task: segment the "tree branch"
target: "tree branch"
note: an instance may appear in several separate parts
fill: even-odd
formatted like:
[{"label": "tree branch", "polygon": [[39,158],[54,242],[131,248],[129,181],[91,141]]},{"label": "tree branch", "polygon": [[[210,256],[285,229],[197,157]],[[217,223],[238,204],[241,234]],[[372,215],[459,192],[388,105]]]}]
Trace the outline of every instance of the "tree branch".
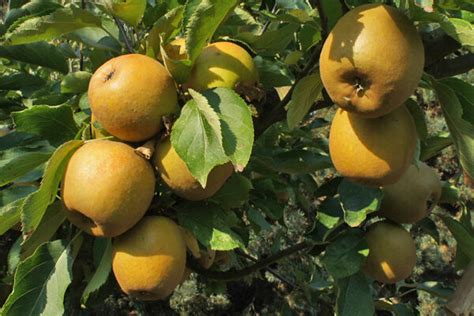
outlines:
[{"label": "tree branch", "polygon": [[425,71],[430,74],[436,78],[441,78],[448,77],[464,73],[474,68],[474,53],[468,53],[452,59],[444,59],[426,68],[425,67]]},{"label": "tree branch", "polygon": [[[284,283],[285,283],[291,287],[292,289],[296,288],[296,285],[292,282],[281,275],[276,271],[273,269],[269,267],[264,267],[266,268],[262,268],[265,270]],[[259,261],[255,258],[243,252],[244,251],[237,250],[236,252],[237,254],[246,258],[251,261],[256,262],[258,262]]]},{"label": "tree branch", "polygon": [[113,18],[115,22],[118,27],[121,34],[124,40],[125,44],[126,47],[129,53],[133,53],[134,52],[130,39],[129,39],[124,27],[123,23],[116,17],[114,16]]},{"label": "tree branch", "polygon": [[304,241],[297,244],[279,252],[262,260],[257,262],[251,266],[241,269],[233,269],[226,271],[213,271],[207,270],[202,267],[196,262],[194,258],[188,258],[187,263],[188,267],[193,271],[208,278],[217,280],[226,281],[236,280],[252,274],[283,258],[291,255],[302,250],[312,247],[314,245],[306,241]]}]

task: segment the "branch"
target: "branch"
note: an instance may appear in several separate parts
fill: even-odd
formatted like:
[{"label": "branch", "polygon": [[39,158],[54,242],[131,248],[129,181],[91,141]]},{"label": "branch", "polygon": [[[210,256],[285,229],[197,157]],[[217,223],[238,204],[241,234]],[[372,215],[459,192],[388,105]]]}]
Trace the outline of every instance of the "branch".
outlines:
[{"label": "branch", "polygon": [[425,67],[425,71],[430,74],[436,78],[441,78],[448,77],[464,73],[474,68],[474,53],[468,53],[452,59],[444,59],[426,68]]},{"label": "branch", "polygon": [[257,262],[251,266],[241,269],[232,269],[224,272],[222,271],[213,271],[207,270],[202,267],[196,262],[194,258],[188,258],[187,263],[188,267],[193,271],[208,278],[217,280],[226,281],[236,280],[252,274],[283,258],[291,255],[302,250],[309,248],[314,244],[304,241],[297,244],[279,252],[262,260]]},{"label": "branch", "polygon": [[322,34],[321,34],[323,39],[325,39],[327,37],[328,31],[328,19],[324,12],[323,8],[322,7],[322,1],[318,0],[316,0],[315,3],[321,22]]},{"label": "branch", "polygon": [[[281,275],[276,271],[273,269],[269,267],[264,267],[266,268],[262,268],[284,283],[288,284],[291,288],[295,289],[296,287],[296,285],[292,282]],[[256,262],[258,262],[259,261],[255,258],[239,250],[236,251],[237,254],[246,258],[251,261]]]},{"label": "branch", "polygon": [[132,46],[130,40],[127,35],[123,24],[118,18],[114,16],[113,18],[118,27],[121,34],[124,40],[125,44],[126,47],[129,53],[134,53],[133,47]]}]

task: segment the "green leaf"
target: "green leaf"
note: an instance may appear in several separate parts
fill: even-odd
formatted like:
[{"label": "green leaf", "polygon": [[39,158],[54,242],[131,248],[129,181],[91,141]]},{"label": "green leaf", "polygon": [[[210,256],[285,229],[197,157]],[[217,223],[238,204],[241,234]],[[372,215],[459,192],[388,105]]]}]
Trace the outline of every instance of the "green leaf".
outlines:
[{"label": "green leaf", "polygon": [[162,16],[154,23],[152,28],[149,34],[147,42],[147,55],[154,58],[159,54],[160,50],[161,39],[166,42],[170,38],[177,34],[179,31],[179,26],[183,19],[184,10],[184,6],[179,6],[168,12]]},{"label": "green leaf", "polygon": [[329,230],[335,228],[339,223],[340,225],[342,218],[343,220],[344,213],[339,202],[337,198],[328,198],[323,201],[318,207],[316,217],[319,223]]},{"label": "green leaf", "polygon": [[66,75],[61,82],[61,93],[73,93],[77,94],[87,92],[90,79],[91,79],[92,75],[90,72],[84,71],[76,71],[78,72],[73,72]]},{"label": "green leaf", "polygon": [[61,49],[53,45],[46,42],[37,42],[29,44],[12,46],[0,46],[0,57],[45,67],[65,73],[67,73],[69,69],[66,57],[64,55]]},{"label": "green leaf", "polygon": [[297,37],[303,51],[307,51],[312,47],[320,42],[321,42],[322,38],[321,31],[320,29],[313,26],[314,25],[304,24],[300,29],[297,34]]},{"label": "green leaf", "polygon": [[237,225],[238,220],[233,212],[221,209],[215,205],[205,205],[198,203],[187,203],[179,206],[177,212],[179,224],[190,231],[198,240],[203,245],[214,250],[230,250],[244,246],[243,239],[231,229]]},{"label": "green leaf", "polygon": [[456,186],[446,181],[447,182],[442,182],[442,191],[439,203],[446,203],[453,204],[453,205],[459,202],[460,200],[460,189]]},{"label": "green leaf", "polygon": [[452,145],[453,145],[453,140],[448,132],[444,133],[444,132],[440,134],[428,137],[423,141],[421,143],[421,147],[420,160],[425,161],[435,156],[439,153],[444,149]]},{"label": "green leaf", "polygon": [[339,19],[343,14],[341,3],[340,1],[326,0],[322,0],[321,2],[321,6],[323,11],[326,15],[327,23],[327,30],[330,31],[335,25]]},{"label": "green leaf", "polygon": [[273,168],[277,171],[290,174],[309,174],[314,172],[332,167],[332,163],[328,155],[320,153],[305,149],[296,149],[272,155],[273,157]]},{"label": "green leaf", "polygon": [[111,271],[112,263],[112,244],[111,239],[105,239],[103,243],[101,241],[101,247],[98,260],[99,262],[96,270],[87,284],[86,288],[85,288],[81,298],[81,304],[87,305],[89,298],[103,286],[107,281]]},{"label": "green leaf", "polygon": [[[474,103],[462,102],[459,96],[464,96],[466,87],[462,81],[437,81],[433,79],[431,81],[443,110],[444,116],[455,145],[459,157],[460,163],[464,171],[472,178],[474,178],[474,125],[473,118],[469,121],[467,116],[464,116],[465,113],[474,113]],[[471,91],[474,89],[470,86]]]},{"label": "green leaf", "polygon": [[0,187],[15,180],[33,170],[48,160],[54,150],[54,148],[46,141],[35,139],[32,135],[20,133],[16,131],[0,138]]},{"label": "green leaf", "polygon": [[[31,148],[20,147],[20,148],[0,154],[1,159],[0,162],[0,186],[5,185],[26,174],[42,164],[48,160],[52,154],[52,151],[31,151]],[[5,154],[8,155],[5,158]]]},{"label": "green leaf", "polygon": [[440,23],[441,27],[446,33],[464,46],[474,47],[474,31],[473,27],[471,23],[462,19],[454,18],[449,18]]},{"label": "green leaf", "polygon": [[257,36],[252,34],[240,34],[238,38],[250,44],[253,50],[255,50],[259,55],[264,56],[274,56],[279,53],[283,52],[294,39],[295,33],[299,28],[299,25],[293,24],[287,24],[276,30],[268,30],[261,35]]},{"label": "green leaf", "polygon": [[359,230],[354,229],[348,231],[338,238],[327,247],[325,253],[322,258],[322,262],[330,274],[336,279],[341,279],[357,273],[362,267],[369,252],[368,246],[364,238],[363,232]]},{"label": "green leaf", "polygon": [[272,225],[268,223],[263,214],[258,210],[252,207],[249,207],[247,214],[248,219],[257,229],[256,228],[257,233],[261,230],[271,229]]},{"label": "green leaf", "polygon": [[[205,0],[198,3],[192,1],[190,5],[187,4],[186,13],[191,13],[185,26],[186,32],[186,48],[188,52],[190,60],[195,61],[203,48],[208,44],[217,28],[224,20],[230,12],[232,12],[239,1],[235,0]],[[192,4],[192,11],[188,8]]]},{"label": "green leaf", "polygon": [[219,117],[222,134],[222,142],[226,154],[238,170],[243,170],[249,161],[253,146],[254,138],[254,131],[252,118],[250,110],[246,103],[232,89],[224,88],[217,88],[212,90],[208,90],[203,93],[209,104]]},{"label": "green leaf", "polygon": [[384,194],[380,188],[373,188],[358,184],[345,179],[344,179],[339,186],[338,190],[340,203],[344,211],[344,219],[347,224],[352,227],[355,227],[359,225],[365,220],[367,215],[378,210]]},{"label": "green leaf", "polygon": [[66,290],[72,280],[72,265],[73,261],[72,250],[72,242],[68,242],[64,240],[58,240],[41,245],[33,255],[18,265],[14,280],[13,290],[7,299],[1,311],[1,315],[62,315],[64,312],[64,306],[63,301]]},{"label": "green leaf", "polygon": [[147,1],[145,0],[105,0],[104,3],[107,9],[115,16],[123,20],[129,24],[133,26],[137,26],[141,20],[145,12]]},{"label": "green leaf", "polygon": [[8,272],[9,276],[13,277],[17,267],[21,260],[20,255],[22,236],[19,236],[15,242],[11,247],[8,253],[8,259],[7,257],[8,265]]},{"label": "green leaf", "polygon": [[60,201],[56,201],[48,207],[36,230],[27,239],[22,241],[21,248],[21,258],[23,259],[28,257],[35,252],[38,247],[42,244],[50,240],[54,235],[66,218],[66,214]]},{"label": "green leaf", "polygon": [[12,117],[16,126],[17,131],[29,133],[40,136],[50,142],[53,146],[57,146],[69,140],[73,139],[79,130],[79,129],[74,120],[71,106],[67,105],[53,106],[39,105],[21,111],[12,113]]},{"label": "green leaf", "polygon": [[435,222],[428,217],[426,217],[416,223],[416,226],[420,227],[422,231],[430,236],[439,244],[440,242],[440,237],[439,232],[435,223]]},{"label": "green leaf", "polygon": [[294,128],[301,122],[308,112],[313,104],[320,98],[322,91],[323,87],[319,73],[314,73],[301,79],[296,85],[291,97],[291,100],[288,105],[287,122],[290,129]]},{"label": "green leaf", "polygon": [[469,257],[471,261],[474,260],[474,234],[467,230],[462,224],[450,217],[442,215],[440,217],[448,228],[452,234],[463,253]]},{"label": "green leaf", "polygon": [[96,27],[85,27],[67,34],[65,36],[66,38],[81,42],[88,46],[96,48],[103,50],[107,50],[119,53],[121,48],[120,43],[113,37],[102,28]]},{"label": "green leaf", "polygon": [[294,76],[289,69],[287,65],[282,62],[278,60],[271,59],[267,59],[257,55],[254,59],[256,65],[258,69],[260,83],[268,90],[272,89],[276,87],[288,86],[293,84],[294,80]]},{"label": "green leaf", "polygon": [[365,276],[362,272],[360,272],[345,278],[337,281],[336,315],[340,316],[369,315],[374,315],[375,311],[373,300],[368,282]]},{"label": "green leaf", "polygon": [[22,207],[21,216],[23,227],[23,232],[24,236],[30,235],[38,226],[41,221],[48,206],[55,200],[59,184],[62,178],[68,162],[73,153],[83,144],[83,141],[78,140],[74,140],[61,145],[55,152],[47,164],[41,184],[38,190],[27,197]]},{"label": "green leaf", "polygon": [[192,174],[200,183],[204,187],[206,186],[208,173],[216,166],[226,163],[229,159],[224,150],[222,136],[221,124],[218,115],[209,104],[206,98],[193,90],[189,90],[193,99],[187,102],[183,108],[179,117],[173,126],[171,134],[171,141],[174,148],[178,154],[185,163]]},{"label": "green leaf", "polygon": [[54,39],[64,34],[86,27],[101,26],[101,19],[88,11],[72,7],[59,9],[48,15],[28,19],[8,31],[5,35],[5,39],[4,43],[7,45],[13,45],[24,44],[46,40]]},{"label": "green leaf", "polygon": [[20,211],[22,206],[24,202],[24,198],[13,202],[0,208],[0,235],[3,235],[7,231],[17,224],[20,220]]},{"label": "green leaf", "polygon": [[0,77],[0,90],[22,90],[27,87],[34,87],[38,88],[45,84],[45,81],[40,77],[25,73],[15,73],[7,75]]},{"label": "green leaf", "polygon": [[211,199],[221,206],[226,209],[235,208],[241,207],[244,203],[248,201],[249,197],[249,193],[252,188],[252,184],[250,180],[243,176],[239,174],[233,174],[226,182],[223,186]]},{"label": "green leaf", "polygon": [[428,135],[427,126],[425,118],[425,114],[423,110],[418,104],[417,102],[411,99],[408,99],[405,103],[405,104],[407,108],[410,112],[415,122],[415,124],[418,136],[421,141],[425,141]]}]

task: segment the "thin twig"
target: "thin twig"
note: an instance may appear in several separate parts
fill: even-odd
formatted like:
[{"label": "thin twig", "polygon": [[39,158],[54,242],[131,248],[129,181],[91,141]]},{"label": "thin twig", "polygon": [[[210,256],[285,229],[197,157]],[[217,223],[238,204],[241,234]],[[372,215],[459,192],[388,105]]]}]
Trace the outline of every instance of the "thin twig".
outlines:
[{"label": "thin twig", "polygon": [[322,38],[326,38],[326,37],[328,33],[328,19],[324,12],[322,5],[322,1],[318,0],[316,0],[315,3],[321,22],[322,34]]},{"label": "thin twig", "polygon": [[291,255],[302,250],[309,248],[313,246],[313,244],[304,241],[297,244],[279,252],[273,255],[261,260],[250,266],[242,269],[233,269],[226,271],[215,271],[207,270],[200,266],[193,258],[189,257],[187,263],[190,269],[199,274],[211,279],[226,281],[236,280],[252,274],[283,258]]},{"label": "thin twig", "polygon": [[132,46],[130,40],[127,35],[123,24],[118,18],[114,16],[114,20],[118,27],[121,34],[123,38],[127,49],[129,53],[133,53],[134,51]]},{"label": "thin twig", "polygon": [[[297,287],[293,282],[287,279],[273,269],[269,267],[265,267],[264,270],[265,270],[277,278],[284,283],[288,284],[290,286],[294,289]],[[258,259],[255,258],[243,252],[244,251],[237,250],[236,252],[237,254],[246,258],[251,261],[256,262],[258,262]]]},{"label": "thin twig", "polygon": [[[79,67],[80,71],[83,71],[84,69],[84,56],[82,52],[83,46],[82,42],[79,47],[80,49],[80,62]],[[85,1],[86,0],[81,0],[81,9],[83,9],[84,10],[86,6]]]}]

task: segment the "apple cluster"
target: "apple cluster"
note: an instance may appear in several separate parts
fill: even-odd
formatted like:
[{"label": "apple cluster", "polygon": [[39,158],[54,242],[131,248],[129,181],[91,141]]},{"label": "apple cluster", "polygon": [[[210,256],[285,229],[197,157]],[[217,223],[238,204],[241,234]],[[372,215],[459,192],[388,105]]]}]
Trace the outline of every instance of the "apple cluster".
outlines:
[{"label": "apple cluster", "polygon": [[398,282],[411,274],[416,262],[416,251],[414,242],[410,235],[400,224],[413,223],[427,216],[432,206],[439,200],[441,193],[441,183],[435,171],[423,163],[413,163],[417,139],[417,133],[414,121],[404,103],[414,92],[422,76],[424,64],[424,47],[416,28],[404,14],[391,6],[379,4],[369,4],[359,6],[350,11],[339,20],[325,41],[320,57],[320,75],[325,88],[332,100],[340,107],[335,114],[330,130],[329,145],[332,162],[339,173],[352,181],[371,186],[382,187],[384,195],[378,215],[388,218],[370,226],[366,234],[370,252],[366,261],[365,270],[369,276],[381,282],[390,283]]},{"label": "apple cluster", "polygon": [[[238,84],[256,84],[258,76],[252,57],[241,47],[233,43],[219,42],[206,46],[195,62],[188,82],[178,87],[171,72],[156,59],[140,54],[128,54],[112,58],[96,70],[89,83],[88,98],[91,110],[91,133],[94,139],[88,141],[73,154],[68,163],[61,186],[62,201],[70,222],[91,235],[101,237],[113,237],[113,272],[122,290],[135,298],[145,300],[165,299],[191,273],[186,267],[187,248],[204,268],[209,268],[213,263],[215,254],[213,250],[201,250],[193,235],[166,216],[144,216],[153,204],[159,204],[155,185],[158,177],[176,195],[187,200],[197,201],[209,198],[218,191],[233,172],[233,165],[229,163],[215,167],[208,176],[207,185],[203,188],[189,170],[186,164],[173,147],[168,130],[163,128],[163,120],[179,115],[178,89],[202,91],[216,87],[234,88]],[[184,40],[178,38],[168,45],[168,57],[179,59],[187,58],[184,47]],[[138,154],[135,148],[151,140],[156,143],[151,161]]]}]

